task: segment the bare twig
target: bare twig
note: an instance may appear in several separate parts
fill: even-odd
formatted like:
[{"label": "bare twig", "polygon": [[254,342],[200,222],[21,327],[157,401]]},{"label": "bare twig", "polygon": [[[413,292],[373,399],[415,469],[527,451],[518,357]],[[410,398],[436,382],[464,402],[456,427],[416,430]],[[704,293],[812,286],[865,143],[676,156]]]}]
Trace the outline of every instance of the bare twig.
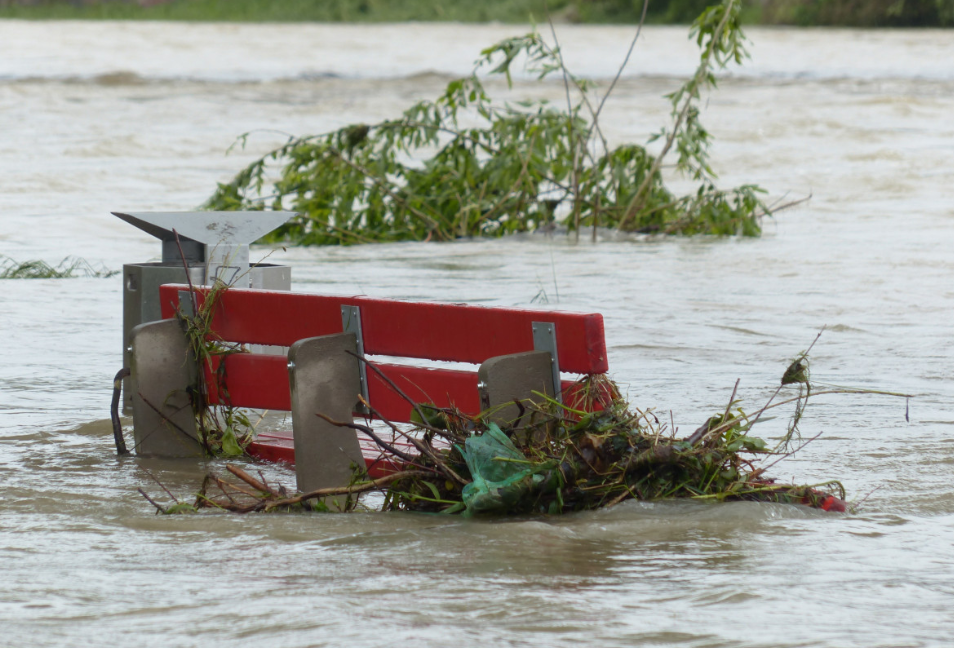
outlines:
[{"label": "bare twig", "polygon": [[430,447],[426,444],[417,439],[412,436],[407,436],[409,442],[417,448],[419,452],[426,455],[434,462],[438,469],[454,481],[461,485],[466,485],[472,482],[462,477],[436,455]]},{"label": "bare twig", "polygon": [[416,411],[421,420],[420,427],[427,429],[437,430],[426,423],[427,419],[419,404],[408,396],[404,391],[373,362],[372,362],[362,355],[351,351],[345,351],[350,355],[356,357],[360,362],[364,362],[367,367],[371,369],[383,380]]},{"label": "bare twig", "polygon": [[816,336],[816,337],[807,349],[803,353],[799,354],[802,357],[807,357],[818,340],[827,328],[827,325],[822,327],[822,328]]},{"label": "bare twig", "polygon": [[701,63],[693,79],[687,86],[691,89],[686,92],[686,98],[660,154],[656,156],[650,169],[629,204],[617,228],[617,232],[621,231],[623,227],[638,210],[641,205],[645,195],[657,173],[664,158],[671,148],[688,113],[695,95],[695,90],[702,81],[708,71],[709,62],[717,43],[721,38],[732,12],[726,7],[722,19],[712,35]]},{"label": "bare twig", "polygon": [[[553,37],[555,47],[552,51],[556,56],[561,68],[562,76],[564,84],[566,102],[567,104],[568,116],[572,116],[573,112],[573,108],[570,93],[570,76],[563,59],[562,52],[550,12],[548,3],[544,0],[544,4],[552,37]],[[572,122],[570,125],[570,138],[572,141]]]},{"label": "bare twig", "polygon": [[166,492],[175,503],[178,504],[179,500],[163,485],[159,479],[152,474],[149,470],[145,470],[146,474],[162,488],[162,490]]},{"label": "bare twig", "polygon": [[[817,397],[822,395],[841,394],[870,394],[909,398],[913,398],[915,396],[907,394],[877,390],[845,389],[833,389],[829,390],[812,392],[809,396],[802,395],[784,400],[770,405],[766,405],[759,413],[759,417],[765,411],[769,409],[773,409],[790,403]],[[708,432],[712,434],[720,433],[738,424],[738,420],[735,419],[731,421],[723,423]]]},{"label": "bare twig", "polygon": [[774,399],[785,385],[779,385],[779,386],[763,407],[761,408],[754,418],[748,425],[749,429],[750,429],[757,423],[761,416],[771,404]]},{"label": "bare twig", "polygon": [[769,469],[781,461],[793,455],[818,438],[824,433],[820,431],[818,434],[808,439],[798,447],[780,456],[773,462],[755,471],[759,474]]},{"label": "bare twig", "polygon": [[[470,481],[464,479],[443,461],[424,443],[412,436],[398,429],[386,419],[377,414],[378,418],[384,421],[405,438],[422,454],[430,458],[438,469],[451,479],[462,485],[466,485]],[[384,448],[410,463],[414,462],[416,458],[410,456],[389,446],[384,442],[376,437],[371,429],[359,424],[335,421],[320,413],[316,413],[319,417],[337,426],[350,428],[362,431],[370,436]],[[421,427],[429,427],[424,423],[420,423]]]},{"label": "bare twig", "polygon": [[[372,415],[386,423],[394,431],[402,436],[422,454],[427,456],[434,462],[438,469],[451,479],[464,486],[470,481],[463,478],[436,455],[430,445],[401,430],[371,406],[363,397],[359,397],[362,403],[368,408]],[[423,421],[418,426],[438,433],[438,429],[427,425],[423,417],[423,411],[417,410]],[[403,458],[409,456],[392,449],[391,451]],[[374,435],[369,429],[359,425],[370,435]],[[410,463],[416,459],[410,457],[405,459]],[[349,427],[357,424],[344,424]]]},{"label": "bare twig", "polygon": [[594,123],[590,130],[596,126],[598,119],[607,100],[613,91],[629,61],[633,52],[640,35],[646,18],[649,2],[649,0],[644,0],[641,16],[637,28],[636,34],[631,42],[627,53],[614,78],[606,92],[601,100],[594,116]]},{"label": "bare twig", "polygon": [[609,508],[614,506],[624,501],[627,497],[631,497],[632,493],[628,489],[624,489],[618,496],[605,505],[605,508]]},{"label": "bare twig", "polygon": [[345,487],[336,487],[319,489],[288,498],[267,502],[262,502],[249,510],[272,510],[278,507],[294,505],[308,500],[338,495],[347,495],[360,493],[376,489],[407,478],[422,477],[428,476],[432,473],[419,470],[412,470],[393,473],[372,481]]},{"label": "bare twig", "polygon": [[316,416],[337,427],[344,427],[356,430],[362,432],[370,438],[380,447],[384,450],[398,457],[407,462],[413,462],[416,458],[401,451],[386,442],[376,435],[370,427],[350,422],[338,421],[333,419],[322,413],[318,412]]},{"label": "bare twig", "polygon": [[774,206],[777,204],[784,198],[780,199],[760,212],[756,217],[761,217],[769,214],[773,214],[809,201],[813,197],[811,193],[809,195],[802,198],[786,202],[778,206]]},{"label": "bare twig", "polygon": [[256,479],[240,468],[234,465],[229,464],[225,467],[230,473],[258,490],[269,494],[276,497],[281,497],[280,493],[271,488],[264,482],[264,478],[260,481]]},{"label": "bare twig", "polygon": [[711,419],[709,419],[701,426],[694,431],[685,441],[691,446],[694,446],[698,444],[710,429],[710,423]]},{"label": "bare twig", "polygon": [[245,487],[240,485],[227,482],[219,477],[213,475],[213,479],[222,491],[227,494],[226,487],[230,488],[238,492],[253,498],[258,499],[262,497],[260,493],[252,491]]},{"label": "bare twig", "polygon": [[735,400],[735,398],[740,381],[740,379],[737,379],[725,411],[723,415],[723,422],[725,422],[728,418],[732,405]]},{"label": "bare twig", "polygon": [[[579,242],[580,203],[579,192],[579,173],[580,149],[588,140],[575,141],[573,124],[574,115],[569,86],[570,85],[569,74],[564,61],[555,28],[549,10],[549,6],[545,3],[550,29],[556,46],[553,52],[556,56],[561,68],[564,84],[568,112],[567,117],[568,139],[573,149],[572,176],[571,182],[574,199],[573,206],[573,219],[575,235],[575,242]],[[586,95],[582,93],[585,100]],[[593,125],[596,126],[596,120]],[[606,143],[604,139],[604,148]]]},{"label": "bare twig", "polygon": [[687,440],[690,446],[694,446],[705,439],[713,436],[715,431],[721,432],[734,426],[738,421],[736,418],[729,421],[728,417],[737,392],[740,381],[740,379],[737,379],[725,411],[722,418],[722,422],[718,427],[712,428],[710,424],[711,419],[704,424],[693,433]]},{"label": "bare twig", "polygon": [[210,475],[211,479],[218,487],[225,497],[230,501],[233,506],[237,507],[238,505],[236,501],[232,497],[225,488],[225,485],[229,485],[227,483],[222,481],[221,479],[214,475]]},{"label": "bare twig", "polygon": [[142,488],[137,488],[138,492],[150,503],[157,509],[157,513],[166,514],[166,509],[153,500]]},{"label": "bare twig", "polygon": [[856,503],[853,502],[850,504],[852,513],[856,513],[864,502],[872,495],[877,491],[883,487],[883,484],[877,486],[869,492],[862,498]]}]

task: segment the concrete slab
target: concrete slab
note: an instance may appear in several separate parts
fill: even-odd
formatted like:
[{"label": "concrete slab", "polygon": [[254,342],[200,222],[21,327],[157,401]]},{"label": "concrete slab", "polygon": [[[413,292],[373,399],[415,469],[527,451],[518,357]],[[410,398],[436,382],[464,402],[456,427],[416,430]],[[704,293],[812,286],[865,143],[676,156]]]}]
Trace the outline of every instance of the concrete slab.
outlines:
[{"label": "concrete slab", "polygon": [[197,365],[179,320],[171,319],[142,324],[133,328],[130,334],[131,352],[131,375],[129,381],[134,423],[135,452],[140,455],[172,458],[201,457],[206,453],[199,441],[190,393],[197,383]]},{"label": "concrete slab", "polygon": [[[533,394],[534,390],[551,397],[555,394],[550,353],[545,351],[526,352],[494,357],[481,364],[478,370],[479,387],[482,409],[496,408],[507,403],[512,403],[497,410],[488,419],[504,427],[510,427],[520,414],[520,408],[511,402],[515,400],[539,402],[541,399]],[[523,427],[529,420],[529,414],[521,422],[519,427]]]},{"label": "concrete slab", "polygon": [[[351,481],[354,465],[365,466],[355,430],[335,426],[316,416],[319,412],[336,421],[353,422],[352,413],[356,406],[361,389],[358,359],[346,352],[356,353],[356,336],[352,333],[342,333],[301,340],[292,345],[288,353],[297,482],[299,491],[308,492],[323,488],[345,486]],[[331,507],[335,507],[335,501],[325,501]],[[344,497],[336,499],[344,502]]]}]

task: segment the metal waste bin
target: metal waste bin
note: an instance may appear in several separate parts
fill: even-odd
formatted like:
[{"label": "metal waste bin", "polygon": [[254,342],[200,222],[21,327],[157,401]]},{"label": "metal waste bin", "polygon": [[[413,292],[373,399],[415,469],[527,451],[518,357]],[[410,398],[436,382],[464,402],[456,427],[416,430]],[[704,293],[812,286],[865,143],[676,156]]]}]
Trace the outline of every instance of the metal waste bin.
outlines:
[{"label": "metal waste bin", "polygon": [[[126,368],[130,366],[130,333],[136,325],[161,319],[159,286],[170,283],[191,283],[195,285],[212,285],[218,278],[231,286],[275,290],[291,290],[291,267],[262,263],[250,264],[249,244],[275,229],[294,216],[294,212],[255,211],[247,212],[224,212],[111,212],[116,216],[162,241],[162,261],[127,264],[123,265],[123,361]],[[123,393],[123,412],[131,413],[131,397],[129,393],[129,378],[125,379]]]}]

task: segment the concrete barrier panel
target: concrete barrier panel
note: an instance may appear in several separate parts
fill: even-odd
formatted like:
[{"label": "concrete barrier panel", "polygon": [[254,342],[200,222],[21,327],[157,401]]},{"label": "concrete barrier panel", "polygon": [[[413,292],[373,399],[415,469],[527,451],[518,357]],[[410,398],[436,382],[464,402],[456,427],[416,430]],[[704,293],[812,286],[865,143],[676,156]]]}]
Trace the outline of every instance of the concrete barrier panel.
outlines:
[{"label": "concrete barrier panel", "polygon": [[[365,467],[364,459],[354,430],[333,425],[317,416],[319,412],[336,421],[351,423],[361,389],[358,359],[347,352],[356,353],[356,336],[352,333],[342,333],[299,340],[291,346],[288,354],[297,483],[299,491],[307,492],[323,488],[346,486],[351,480],[354,465]],[[332,507],[333,501],[326,501]],[[343,502],[345,498],[336,498]]]},{"label": "concrete barrier panel", "polygon": [[[494,408],[510,403],[510,405],[497,410],[487,419],[504,427],[509,427],[519,417],[520,409],[511,401],[518,400],[529,400],[538,402],[542,399],[532,393],[536,391],[554,397],[553,374],[550,353],[545,351],[532,351],[527,352],[494,357],[481,364],[478,370],[479,387],[482,409]],[[521,422],[520,428],[529,422],[530,417],[528,413]]]},{"label": "concrete barrier panel", "polygon": [[140,455],[174,458],[201,457],[206,453],[199,441],[190,393],[197,383],[197,364],[189,346],[188,340],[178,319],[171,319],[142,324],[132,329],[130,339],[132,348],[130,386],[134,423],[135,452]]}]

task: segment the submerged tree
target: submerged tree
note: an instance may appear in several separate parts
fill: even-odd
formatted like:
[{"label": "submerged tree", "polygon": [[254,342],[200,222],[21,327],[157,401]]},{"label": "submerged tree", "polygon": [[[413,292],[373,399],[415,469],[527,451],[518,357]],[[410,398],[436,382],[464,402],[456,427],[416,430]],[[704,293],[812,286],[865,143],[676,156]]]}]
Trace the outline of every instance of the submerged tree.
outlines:
[{"label": "submerged tree", "polygon": [[[550,46],[537,32],[503,41],[483,51],[471,76],[452,81],[437,100],[418,102],[397,119],[349,126],[330,133],[294,138],[242,170],[231,182],[221,184],[205,206],[209,209],[291,209],[301,214],[271,235],[272,239],[301,244],[334,244],[410,240],[446,241],[469,236],[500,236],[558,224],[578,233],[585,227],[608,227],[631,232],[673,234],[760,235],[761,218],[769,212],[758,196],[763,190],[751,184],[726,191],[717,189],[708,159],[710,136],[699,120],[699,93],[716,85],[715,71],[747,56],[739,20],[741,0],[727,0],[703,11],[690,31],[702,51],[697,71],[682,87],[670,95],[672,124],[651,138],[663,142],[657,156],[635,143],[610,148],[599,127],[600,112],[613,86],[599,98],[590,83],[569,73],[557,45]],[[488,94],[479,74],[503,75],[512,86],[511,69],[519,59],[539,80],[557,73],[565,82],[567,105],[562,111],[542,100],[516,103],[495,102]],[[660,171],[664,158],[675,150],[675,168],[699,182],[695,192],[679,197],[666,188]],[[281,165],[280,175],[272,181],[271,165]]]}]

